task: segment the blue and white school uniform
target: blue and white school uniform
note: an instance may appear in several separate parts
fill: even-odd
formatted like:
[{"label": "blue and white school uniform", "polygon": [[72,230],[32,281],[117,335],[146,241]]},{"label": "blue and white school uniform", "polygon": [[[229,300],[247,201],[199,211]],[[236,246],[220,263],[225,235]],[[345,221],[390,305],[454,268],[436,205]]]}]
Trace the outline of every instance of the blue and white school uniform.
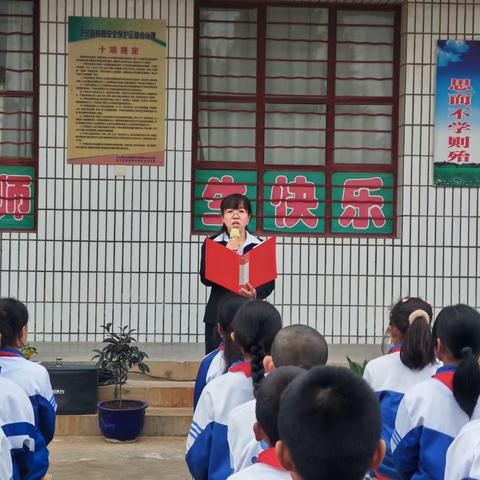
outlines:
[{"label": "blue and white school uniform", "polygon": [[390,349],[389,354],[375,359],[369,362],[365,369],[364,378],[376,393],[379,399],[383,423],[382,438],[385,442],[387,447],[386,454],[383,462],[377,471],[380,475],[395,479],[401,478],[398,473],[394,468],[392,454],[390,446],[391,440],[395,426],[395,421],[399,405],[406,391],[416,384],[432,377],[440,366],[439,363],[430,364],[421,370],[412,370],[403,364],[400,358],[401,345],[396,345]]},{"label": "blue and white school uniform", "polygon": [[231,474],[229,449],[227,439],[227,421],[230,411],[237,406],[254,398],[250,364],[245,362],[236,362],[227,373],[213,380],[207,384],[201,395],[194,414],[190,430],[187,439],[186,461],[192,477],[196,480],[224,480]]},{"label": "blue and white school uniform", "polygon": [[42,434],[47,445],[53,439],[55,428],[55,421],[57,405],[53,393],[48,372],[42,365],[28,360],[23,356],[19,350],[6,348],[0,349],[0,377],[6,378],[14,382],[22,388],[27,394],[32,404],[35,416],[35,424]]},{"label": "blue and white school uniform", "polygon": [[238,472],[250,466],[256,462],[259,455],[263,449],[260,443],[256,440],[253,429],[256,419],[256,400],[254,399],[239,406],[232,410],[228,418],[228,441],[230,453],[230,462],[233,472]]},{"label": "blue and white school uniform", "polygon": [[34,424],[34,413],[32,405],[25,391],[12,381],[0,377],[0,427],[7,440],[12,463],[12,480],[39,480],[45,475],[48,469],[48,451],[43,437]]},{"label": "blue and white school uniform", "polygon": [[464,426],[449,448],[447,452],[445,479],[450,480],[480,480],[480,420],[476,420],[470,422]]},{"label": "blue and white school uniform", "polygon": [[[453,376],[457,366],[448,365],[440,367],[432,378],[417,384],[407,391],[400,404],[397,414],[391,445],[395,467],[400,472],[404,479],[425,480],[444,480],[447,450],[464,425],[469,422],[469,418],[456,401],[452,393]],[[478,404],[472,416],[472,421],[480,417],[480,408]]]},{"label": "blue and white school uniform", "polygon": [[291,480],[291,476],[289,472],[284,469],[276,456],[274,448],[268,448],[260,453],[257,459],[256,463],[230,476],[228,480]]},{"label": "blue and white school uniform", "polygon": [[12,460],[10,452],[10,446],[7,438],[4,433],[2,428],[0,428],[0,479],[11,480],[13,476]]},{"label": "blue and white school uniform", "polygon": [[226,364],[224,354],[224,345],[220,344],[218,348],[205,356],[200,363],[200,364],[195,383],[194,392],[194,409],[195,409],[201,394],[206,384],[215,378],[224,374],[226,369]]}]

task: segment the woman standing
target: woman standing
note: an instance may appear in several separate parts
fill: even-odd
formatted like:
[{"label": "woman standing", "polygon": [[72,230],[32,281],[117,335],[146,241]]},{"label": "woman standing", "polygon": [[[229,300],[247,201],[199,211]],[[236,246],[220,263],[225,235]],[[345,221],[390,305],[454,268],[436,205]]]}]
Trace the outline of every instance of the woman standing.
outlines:
[{"label": "woman standing", "polygon": [[[221,203],[221,215],[223,223],[219,233],[212,235],[210,239],[241,255],[248,252],[262,241],[249,233],[247,227],[252,215],[251,203],[246,196],[239,194],[233,194],[224,198]],[[223,287],[208,280],[205,275],[205,241],[202,246],[201,257],[200,277],[203,284],[212,287],[204,315],[206,354],[218,347],[220,340],[217,330],[217,312],[220,301],[229,291]],[[265,299],[273,290],[276,282],[271,281],[254,289],[249,283],[240,290],[240,294],[250,299]]]}]

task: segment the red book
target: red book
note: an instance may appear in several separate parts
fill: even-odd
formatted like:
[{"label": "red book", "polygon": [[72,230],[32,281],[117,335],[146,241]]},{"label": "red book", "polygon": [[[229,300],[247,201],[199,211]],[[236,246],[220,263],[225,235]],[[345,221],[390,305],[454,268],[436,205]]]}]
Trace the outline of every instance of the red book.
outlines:
[{"label": "red book", "polygon": [[205,264],[205,274],[207,279],[230,290],[235,293],[239,293],[242,286],[249,282],[255,288],[268,282],[273,280],[277,277],[276,262],[276,245],[275,236],[261,243],[245,254],[241,255],[210,239],[206,239]]}]

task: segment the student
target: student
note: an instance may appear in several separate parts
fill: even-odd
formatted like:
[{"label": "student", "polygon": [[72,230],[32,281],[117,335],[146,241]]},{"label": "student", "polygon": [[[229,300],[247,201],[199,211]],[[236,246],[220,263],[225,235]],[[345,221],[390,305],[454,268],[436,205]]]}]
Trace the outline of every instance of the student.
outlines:
[{"label": "student", "polygon": [[196,408],[187,440],[186,462],[194,479],[224,480],[231,474],[227,438],[227,416],[234,407],[252,399],[264,377],[263,360],[265,355],[270,353],[271,345],[276,334],[281,328],[281,318],[279,312],[267,301],[254,300],[244,304],[239,310],[233,321],[233,337],[243,356],[243,361],[234,363],[227,373],[211,381],[203,390]]},{"label": "student", "polygon": [[[260,239],[250,234],[247,227],[252,215],[252,209],[250,201],[246,196],[236,193],[224,197],[220,206],[222,220],[223,224],[219,232],[208,238],[240,254],[246,253],[261,243]],[[205,275],[205,241],[202,246],[201,253],[200,280],[204,285],[212,287],[204,315],[205,330],[206,354],[216,349],[220,341],[216,330],[217,312],[221,299],[229,292],[225,288],[207,279]],[[275,282],[271,281],[254,289],[249,283],[239,293],[250,299],[264,299],[274,290]],[[237,228],[240,238],[231,240],[230,233],[233,228]]]},{"label": "student", "polygon": [[400,300],[391,310],[389,329],[393,345],[388,355],[377,358],[367,364],[364,374],[364,378],[377,394],[380,402],[383,424],[382,437],[386,443],[387,449],[384,461],[377,471],[377,475],[386,478],[397,479],[401,478],[394,467],[390,444],[395,425],[395,420],[399,404],[405,393],[410,387],[432,376],[439,366],[435,358],[434,344],[430,326],[433,314],[431,306],[421,298],[411,298],[407,297]]},{"label": "student", "polygon": [[35,416],[35,424],[39,429],[47,444],[53,439],[55,427],[56,404],[47,370],[40,364],[27,360],[19,350],[26,343],[28,335],[28,312],[24,304],[12,298],[0,298],[0,332],[1,336],[0,345],[0,376],[9,379],[21,387],[28,395],[32,404]]},{"label": "student", "polygon": [[8,450],[11,455],[11,467],[13,471],[11,477],[0,477],[1,479],[26,480],[38,480],[43,478],[49,468],[48,451],[43,437],[34,424],[34,410],[25,391],[10,380],[0,377],[0,429],[7,439]]},{"label": "student", "polygon": [[[323,335],[307,325],[293,325],[282,328],[276,335],[272,345],[271,356],[267,355],[264,359],[264,367],[267,374],[275,368],[283,366],[295,366],[308,369],[318,365],[326,365],[328,358],[328,345]],[[261,451],[263,450],[260,444],[255,438],[253,427],[257,420],[255,412],[256,401],[252,400],[237,407],[231,412],[228,418],[228,441],[231,456],[230,460],[233,471],[237,472],[253,464]]]},{"label": "student", "polygon": [[12,459],[10,452],[10,446],[7,438],[3,432],[3,428],[0,428],[0,479],[11,480],[13,475]]},{"label": "student", "polygon": [[278,425],[277,427],[281,396],[289,384],[297,377],[305,373],[304,369],[297,367],[279,367],[265,378],[258,390],[256,405],[256,416],[257,420],[254,426],[255,436],[258,442],[265,442],[267,447],[259,455],[256,463],[229,477],[229,480],[272,480],[276,479],[281,480],[290,480],[291,476],[283,467],[278,460],[275,453],[275,444],[279,440]]},{"label": "student", "polygon": [[362,480],[369,470],[374,470],[381,464],[386,446],[381,438],[381,416],[378,401],[375,394],[364,380],[349,370],[342,367],[320,366],[313,368],[294,380],[287,388],[281,400],[278,421],[280,439],[275,448],[277,456],[284,468],[290,472],[293,480],[328,480],[336,478],[343,480]]},{"label": "student", "polygon": [[449,446],[465,424],[469,421],[480,417],[480,409],[477,404],[480,393],[480,368],[477,361],[480,350],[480,314],[469,306],[461,304],[444,308],[438,315],[433,327],[433,334],[437,355],[444,365],[438,369],[434,377],[417,384],[407,391],[399,406],[392,441],[393,460],[396,468],[404,479],[414,478],[420,480],[444,480],[446,454]]},{"label": "student", "polygon": [[480,480],[480,420],[476,420],[466,424],[450,446],[447,452],[446,462],[445,479],[450,480]]},{"label": "student", "polygon": [[201,361],[197,375],[194,391],[194,410],[205,385],[215,378],[225,373],[232,363],[241,359],[241,354],[237,347],[233,344],[231,337],[231,324],[235,315],[239,309],[248,299],[242,296],[231,293],[224,296],[219,306],[217,326],[219,335],[222,341],[218,348],[207,355]]}]

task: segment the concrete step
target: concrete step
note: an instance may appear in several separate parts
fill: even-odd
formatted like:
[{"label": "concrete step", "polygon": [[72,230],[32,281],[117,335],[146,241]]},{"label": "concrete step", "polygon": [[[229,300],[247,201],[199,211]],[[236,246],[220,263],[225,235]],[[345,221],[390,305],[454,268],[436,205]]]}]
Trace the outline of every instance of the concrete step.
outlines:
[{"label": "concrete step", "polygon": [[[183,382],[177,381],[166,381],[156,380],[137,374],[131,374],[127,382],[122,388],[122,397],[125,399],[134,399],[147,401],[151,407],[179,408],[188,407],[193,408],[193,401],[194,381],[188,381]],[[112,385],[99,387],[99,401],[109,400],[114,398],[115,387]]]},{"label": "concrete step", "polygon": [[[185,437],[189,429],[193,413],[192,408],[172,408],[150,407],[146,410],[145,425],[143,435],[148,436],[167,436],[176,437],[180,436]],[[98,414],[88,414],[86,415],[58,415],[56,421],[56,426],[55,437],[70,436],[97,436],[101,435],[98,424]]]}]

